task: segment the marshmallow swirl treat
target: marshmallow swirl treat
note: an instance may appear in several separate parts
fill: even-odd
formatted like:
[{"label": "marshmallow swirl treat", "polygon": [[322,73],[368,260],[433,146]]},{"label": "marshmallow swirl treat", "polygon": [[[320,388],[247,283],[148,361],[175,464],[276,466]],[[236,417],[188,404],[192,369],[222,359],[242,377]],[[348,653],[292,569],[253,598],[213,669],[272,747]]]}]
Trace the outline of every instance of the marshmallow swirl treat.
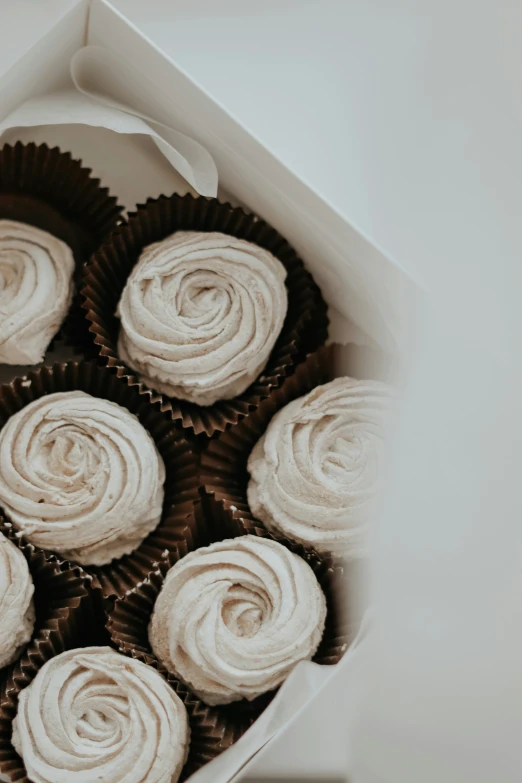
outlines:
[{"label": "marshmallow swirl treat", "polygon": [[282,329],[287,310],[286,271],[282,263],[268,251],[252,243],[221,233],[179,231],[162,241],[146,247],[127,281],[118,308],[121,326],[117,351],[125,363],[140,374],[142,380],[158,392],[202,405],[210,405],[219,400],[232,398],[244,392],[262,371]]},{"label": "marshmallow swirl treat", "polygon": [[114,403],[79,391],[55,393],[39,398],[12,416],[0,432],[0,503],[16,528],[34,545],[56,552],[83,565],[103,565],[134,551],[161,520],[166,468],[153,440],[134,414]]},{"label": "marshmallow swirl treat", "polygon": [[365,531],[378,485],[380,463],[383,451],[385,418],[393,398],[392,389],[382,382],[339,378],[288,404],[274,416],[262,438],[256,444],[248,460],[249,481],[247,493],[251,511],[268,529],[319,551],[357,557],[365,551]]},{"label": "marshmallow swirl treat", "polygon": [[322,638],[326,615],[326,599],[309,564],[276,541],[248,535],[212,544],[185,556],[170,569],[156,602],[149,628],[149,639],[155,654],[168,670],[179,677],[207,705],[227,704],[245,698],[249,700],[280,685],[299,661],[313,658]]},{"label": "marshmallow swirl treat", "polygon": [[35,614],[33,601],[34,587],[27,562],[24,556],[17,546],[0,533],[0,669],[16,660],[23,647],[29,642],[33,632],[35,620]]},{"label": "marshmallow swirl treat", "polygon": [[65,652],[51,659],[42,667],[33,681],[20,694],[18,710],[13,729],[13,744],[23,760],[29,777],[35,783],[163,783],[176,783],[188,755],[189,731],[187,712],[182,702],[158,672],[144,663],[128,658],[106,647],[89,647]]},{"label": "marshmallow swirl treat", "polygon": [[7,364],[36,364],[42,361],[48,346],[63,322],[70,306],[73,294],[73,274],[75,265],[72,252],[68,245],[54,236],[34,226],[8,220],[0,220],[0,362]]}]

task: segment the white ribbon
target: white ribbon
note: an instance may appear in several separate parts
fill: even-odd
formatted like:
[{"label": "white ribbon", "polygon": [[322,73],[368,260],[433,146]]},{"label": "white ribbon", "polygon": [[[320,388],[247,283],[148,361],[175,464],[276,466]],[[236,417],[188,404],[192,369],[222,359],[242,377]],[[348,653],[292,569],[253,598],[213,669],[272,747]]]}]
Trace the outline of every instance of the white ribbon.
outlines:
[{"label": "white ribbon", "polygon": [[[133,85],[143,81],[143,76],[128,62],[113,52],[97,46],[86,46],[76,52],[71,61],[71,77],[75,88],[32,98],[24,102],[0,123],[0,137],[9,129],[49,125],[81,124],[107,128],[117,133],[148,135],[175,170],[179,172],[200,195],[213,197],[217,196],[218,174],[213,158],[203,146],[193,139],[137,110],[133,104],[139,102],[139,91],[133,91]],[[124,95],[130,102],[122,100]]]}]

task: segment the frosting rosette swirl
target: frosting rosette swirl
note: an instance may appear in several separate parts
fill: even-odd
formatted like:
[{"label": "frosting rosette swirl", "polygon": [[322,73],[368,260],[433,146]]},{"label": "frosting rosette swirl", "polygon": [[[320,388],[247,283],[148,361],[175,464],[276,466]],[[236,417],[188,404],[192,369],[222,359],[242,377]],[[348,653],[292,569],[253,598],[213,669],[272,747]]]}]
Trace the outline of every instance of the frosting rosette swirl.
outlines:
[{"label": "frosting rosette swirl", "polygon": [[176,563],[169,571],[155,605],[149,628],[149,639],[155,654],[168,670],[184,682],[201,700],[210,705],[225,704],[245,698],[249,700],[280,685],[299,661],[313,658],[325,630],[326,600],[314,573],[308,563],[275,541],[248,535],[212,544],[189,554]]},{"label": "frosting rosette swirl", "polygon": [[383,455],[385,418],[393,399],[392,389],[380,381],[346,378],[337,379],[288,404],[275,415],[265,433],[255,446],[248,460],[249,481],[247,493],[251,511],[268,529],[320,551],[356,557],[364,553],[365,528],[371,513],[372,503],[378,489],[379,467]]},{"label": "frosting rosette swirl", "polygon": [[34,587],[27,562],[23,554],[16,545],[0,533],[0,668],[6,666],[15,660],[22,648],[31,638],[35,621],[35,614],[33,601]]},{"label": "frosting rosette swirl", "polygon": [[73,274],[75,265],[72,251],[67,244],[45,231],[30,225],[9,220],[0,220],[0,362],[8,364],[36,364],[41,362],[49,344],[64,320],[72,300],[73,292]]},{"label": "frosting rosette swirl", "polygon": [[165,466],[153,440],[134,414],[115,403],[78,391],[49,394],[34,401],[11,417],[0,432],[0,502],[16,528],[34,545],[56,552],[83,565],[103,565],[135,550],[160,521],[164,494]]},{"label": "frosting rosette swirl", "polygon": [[286,271],[282,263],[268,251],[250,242],[217,232],[178,231],[166,239],[145,248],[127,281],[118,308],[121,326],[117,351],[125,363],[140,374],[142,380],[157,391],[202,405],[210,405],[221,399],[229,399],[244,392],[264,368],[282,328],[287,310]]},{"label": "frosting rosette swirl", "polygon": [[18,711],[13,728],[13,743],[24,762],[29,778],[36,783],[93,783],[98,780],[107,783],[171,783],[177,781],[188,754],[189,727],[186,709],[180,699],[156,670],[142,662],[128,658],[107,647],[89,647],[64,652],[45,663],[29,686],[20,693]]}]

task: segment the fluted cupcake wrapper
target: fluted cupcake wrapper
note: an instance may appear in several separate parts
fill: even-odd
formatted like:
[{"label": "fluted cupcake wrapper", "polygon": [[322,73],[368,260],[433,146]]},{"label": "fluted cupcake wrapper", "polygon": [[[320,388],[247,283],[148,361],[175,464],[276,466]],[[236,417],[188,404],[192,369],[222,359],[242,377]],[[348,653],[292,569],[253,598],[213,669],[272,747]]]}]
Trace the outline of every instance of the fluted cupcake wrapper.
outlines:
[{"label": "fluted cupcake wrapper", "polygon": [[166,470],[165,493],[162,518],[158,526],[133,553],[104,566],[82,566],[82,570],[93,578],[93,583],[101,589],[105,598],[111,599],[124,594],[157,567],[157,563],[166,558],[173,562],[198,546],[208,543],[203,519],[196,519],[195,507],[199,502],[199,475],[197,458],[191,446],[180,431],[174,427],[170,417],[162,412],[159,402],[151,402],[150,394],[140,394],[94,362],[72,361],[43,367],[0,387],[0,429],[8,418],[35,400],[47,394],[79,390],[100,398],[109,400],[127,409],[138,417],[141,423],[151,435],[165,463]]},{"label": "fluted cupcake wrapper", "polygon": [[[198,506],[197,515],[202,517],[211,542],[249,534],[278,541],[308,562],[315,574],[327,599],[327,612],[326,625],[322,641],[313,660],[321,664],[336,664],[350,645],[350,626],[345,597],[347,584],[343,567],[328,558],[321,558],[316,552],[269,533],[252,520],[246,517],[232,503],[225,499],[217,500],[213,494],[202,493],[202,504]],[[148,627],[156,600],[170,565],[164,561],[144,582],[116,601],[110,611],[107,627],[114,645],[124,654],[149,662],[154,661],[148,637]],[[276,692],[266,693],[250,702],[244,700],[224,706],[207,707],[171,674],[168,681],[177,683],[176,688],[189,695],[192,702],[197,703],[198,714],[203,715],[205,722],[215,726],[219,742],[211,747],[212,754],[217,755],[239,739],[269,704]],[[191,773],[211,759],[194,746],[189,759]]]},{"label": "fluted cupcake wrapper", "polygon": [[12,724],[17,712],[18,698],[21,691],[29,685],[45,662],[67,649],[106,642],[107,637],[100,614],[96,611],[99,603],[97,592],[92,586],[92,579],[81,569],[63,561],[51,554],[44,553],[22,539],[4,519],[0,517],[0,531],[18,546],[26,558],[35,587],[36,624],[32,639],[17,661],[0,672],[0,778],[19,783],[29,783],[22,760],[12,745]]},{"label": "fluted cupcake wrapper", "polygon": [[28,373],[33,372],[42,367],[56,363],[63,363],[69,361],[80,361],[84,360],[84,356],[79,347],[73,345],[65,338],[63,334],[58,334],[51,342],[45,354],[43,361],[37,365],[4,365],[0,364],[0,385],[10,383],[19,378],[25,378]]},{"label": "fluted cupcake wrapper", "polygon": [[115,229],[121,218],[122,209],[107,188],[101,187],[99,180],[91,176],[91,170],[83,167],[81,161],[73,159],[71,154],[45,145],[25,144],[18,142],[14,146],[7,144],[0,148],[0,219],[7,219],[29,224],[44,230],[64,241],[72,250],[76,264],[75,284],[77,292],[61,332],[68,342],[84,349],[92,344],[80,304],[78,290],[83,265],[106,237]]},{"label": "fluted cupcake wrapper", "polygon": [[170,197],[161,196],[140,206],[94,255],[84,271],[83,305],[100,361],[130,385],[137,386],[139,393],[147,394],[147,387],[138,381],[136,373],[126,366],[119,357],[117,349],[119,322],[115,314],[125,284],[144,247],[165,238],[178,230],[217,231],[252,242],[268,250],[281,261],[287,270],[288,310],[284,325],[266,366],[259,378],[241,396],[206,407],[153,393],[174,420],[196,435],[211,437],[235,425],[274,393],[307,355],[325,342],[328,327],[327,308],[318,287],[294,250],[279,233],[258,217],[213,198],[174,195]]}]

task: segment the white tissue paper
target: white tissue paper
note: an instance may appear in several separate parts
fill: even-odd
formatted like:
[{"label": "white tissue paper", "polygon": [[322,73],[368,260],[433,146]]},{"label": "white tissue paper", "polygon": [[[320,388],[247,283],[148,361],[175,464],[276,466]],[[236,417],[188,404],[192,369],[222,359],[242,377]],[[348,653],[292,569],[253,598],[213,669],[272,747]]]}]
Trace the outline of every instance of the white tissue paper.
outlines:
[{"label": "white tissue paper", "polygon": [[[0,137],[9,129],[56,125],[83,125],[105,128],[119,134],[149,136],[168,161],[200,195],[216,197],[217,193],[218,179],[216,166],[211,156],[198,142],[175,130],[144,116],[115,97],[120,86],[132,83],[133,66],[108,50],[95,46],[87,46],[77,52],[71,62],[71,73],[74,89],[31,98],[13,111],[0,125]],[[110,82],[106,77],[110,72]]]}]

